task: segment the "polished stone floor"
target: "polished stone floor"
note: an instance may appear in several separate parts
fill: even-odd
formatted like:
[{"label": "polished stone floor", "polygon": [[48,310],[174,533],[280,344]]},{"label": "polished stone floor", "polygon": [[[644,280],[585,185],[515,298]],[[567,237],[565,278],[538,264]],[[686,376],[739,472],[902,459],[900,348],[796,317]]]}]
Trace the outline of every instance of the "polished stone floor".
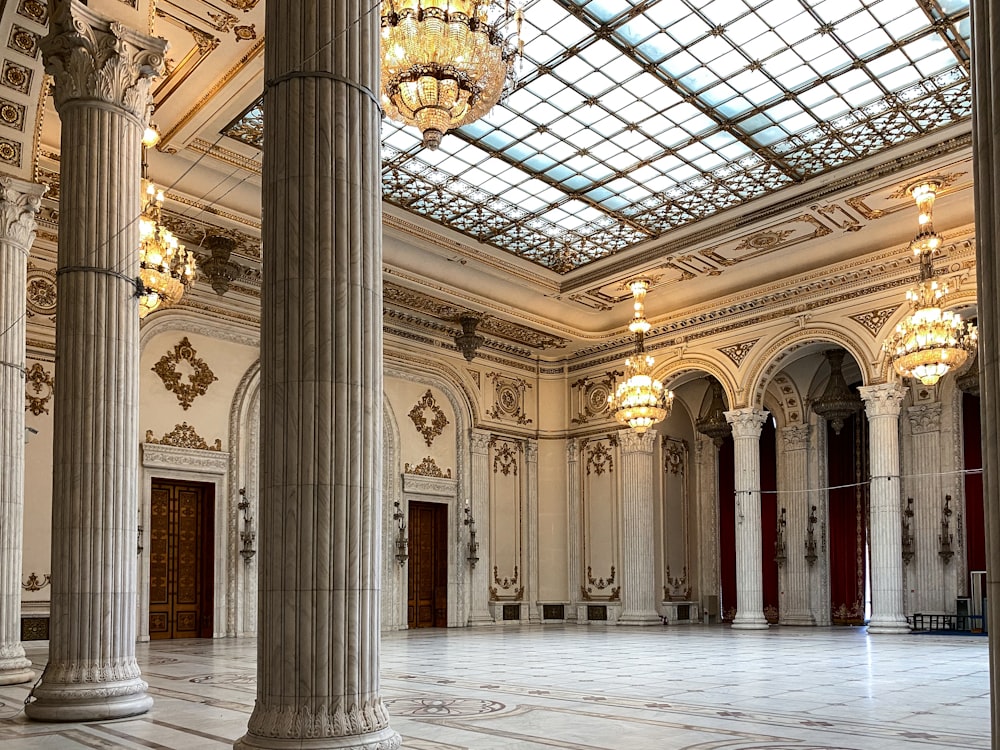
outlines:
[{"label": "polished stone floor", "polygon": [[[937,635],[869,636],[857,628],[819,629],[773,628],[768,631],[733,631],[723,625],[640,628],[548,625],[399,632],[383,637],[382,690],[406,749],[489,750],[564,748],[575,750],[653,749],[658,750],[939,750],[990,749],[987,638]],[[244,731],[255,693],[254,640],[159,642],[138,647],[139,661],[156,702],[150,714],[127,720],[59,725],[29,723],[19,711],[30,686],[0,686],[0,746],[5,750],[71,750],[75,748],[143,748],[192,750],[225,748]],[[28,655],[40,669],[46,658],[45,644],[27,644]]]}]

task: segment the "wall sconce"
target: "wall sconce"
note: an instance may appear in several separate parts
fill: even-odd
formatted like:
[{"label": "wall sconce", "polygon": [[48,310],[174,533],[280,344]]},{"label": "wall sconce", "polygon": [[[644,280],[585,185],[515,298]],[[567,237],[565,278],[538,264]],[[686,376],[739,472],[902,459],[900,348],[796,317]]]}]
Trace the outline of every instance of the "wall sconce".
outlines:
[{"label": "wall sconce", "polygon": [[143,542],[143,533],[144,531],[142,523],[140,522],[137,527],[137,555],[140,557],[144,549]]},{"label": "wall sconce", "polygon": [[902,557],[904,565],[908,565],[912,560],[915,554],[914,537],[912,526],[912,521],[914,514],[913,505],[914,501],[913,498],[908,498],[906,507],[903,512],[902,525]]},{"label": "wall sconce", "polygon": [[238,504],[237,508],[243,512],[244,529],[240,534],[242,545],[240,553],[243,557],[247,565],[257,552],[254,547],[256,534],[253,528],[253,518],[249,515],[250,502],[246,495],[246,488],[241,488],[238,493],[242,498]]},{"label": "wall sconce", "polygon": [[952,547],[953,536],[950,532],[950,518],[953,512],[950,506],[951,496],[946,494],[944,506],[942,510],[941,529],[941,533],[939,536],[939,556],[948,564],[955,553]]},{"label": "wall sconce", "polygon": [[807,536],[805,542],[805,549],[806,551],[805,558],[809,565],[813,566],[818,558],[817,553],[817,544],[815,536],[815,526],[818,520],[816,515],[817,505],[812,505],[808,519],[807,530]]},{"label": "wall sconce", "polygon": [[783,566],[787,559],[787,551],[785,538],[786,520],[786,509],[782,508],[778,518],[775,545],[775,561],[779,568]]},{"label": "wall sconce", "polygon": [[405,522],[405,515],[402,510],[399,501],[394,501],[394,508],[393,519],[397,524],[396,553],[395,557],[401,567],[408,561],[408,549],[407,528]]},{"label": "wall sconce", "polygon": [[474,569],[475,565],[479,561],[478,550],[479,543],[476,540],[476,529],[475,522],[469,502],[467,500],[464,511],[465,517],[462,523],[469,528],[469,536],[467,560],[470,564],[470,568]]}]

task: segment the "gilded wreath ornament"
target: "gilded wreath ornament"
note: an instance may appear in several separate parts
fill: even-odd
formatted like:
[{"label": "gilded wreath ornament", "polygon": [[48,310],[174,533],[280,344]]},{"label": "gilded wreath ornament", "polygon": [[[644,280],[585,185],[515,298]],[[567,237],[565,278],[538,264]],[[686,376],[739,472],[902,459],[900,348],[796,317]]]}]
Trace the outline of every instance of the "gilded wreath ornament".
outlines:
[{"label": "gilded wreath ornament", "polygon": [[[437,404],[430,389],[428,389],[421,399],[413,406],[408,414],[416,429],[423,437],[427,447],[431,446],[435,438],[442,434],[449,421],[444,413]],[[429,423],[424,413],[430,411],[431,419]]]},{"label": "gilded wreath ornament", "polygon": [[[151,368],[161,379],[166,389],[175,394],[183,410],[189,409],[196,398],[205,394],[210,384],[218,379],[204,361],[200,359],[186,336],[166,354]],[[184,375],[176,367],[182,362],[186,362],[192,371],[187,378],[187,382],[182,382]]]}]

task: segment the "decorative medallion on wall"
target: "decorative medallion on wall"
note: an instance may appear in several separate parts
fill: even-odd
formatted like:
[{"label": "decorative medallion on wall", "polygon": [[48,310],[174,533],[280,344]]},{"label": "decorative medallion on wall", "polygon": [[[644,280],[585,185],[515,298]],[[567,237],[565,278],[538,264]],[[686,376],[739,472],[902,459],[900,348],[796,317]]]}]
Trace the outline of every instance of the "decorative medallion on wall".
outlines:
[{"label": "decorative medallion on wall", "polygon": [[257,35],[254,24],[249,25],[235,26],[233,30],[235,35],[235,42],[246,41],[251,41],[257,39]]},{"label": "decorative medallion on wall", "polygon": [[[591,601],[597,598],[612,601],[618,600],[620,593],[620,586],[611,588],[615,582],[616,574],[616,568],[612,564],[608,578],[594,578],[591,566],[587,566],[587,580],[589,585],[581,587],[581,595],[584,600]],[[607,592],[599,596],[598,592]]]},{"label": "decorative medallion on wall", "polygon": [[9,60],[4,60],[0,73],[0,84],[20,93],[25,94],[29,93],[33,71],[27,67],[14,63]]},{"label": "decorative medallion on wall", "polygon": [[878,309],[865,313],[849,316],[854,320],[861,324],[873,337],[877,336],[880,331],[890,317],[895,313],[899,306]]},{"label": "decorative medallion on wall", "polygon": [[46,405],[52,397],[54,392],[54,379],[52,374],[46,371],[42,364],[35,362],[26,372],[26,410],[30,410],[35,415],[48,414],[49,410]]},{"label": "decorative medallion on wall", "polygon": [[36,266],[29,261],[27,268],[26,283],[26,313],[29,318],[38,315],[47,317],[54,322],[57,303],[57,292],[56,277],[53,271]]},{"label": "decorative medallion on wall", "polygon": [[13,24],[8,42],[8,48],[19,52],[33,59],[37,59],[39,51],[39,36],[36,34],[20,26]]},{"label": "decorative medallion on wall", "polygon": [[421,463],[413,466],[408,463],[405,464],[404,473],[420,476],[443,478],[452,478],[452,473],[450,467],[445,471],[438,467],[433,457],[428,456],[423,459]]},{"label": "decorative medallion on wall", "polygon": [[497,420],[509,420],[521,425],[531,424],[533,420],[527,417],[524,410],[524,393],[532,386],[522,379],[505,376],[491,371],[487,376],[494,383],[494,403],[491,410],[487,412],[490,417]]},{"label": "decorative medallion on wall", "polygon": [[495,586],[489,587],[491,601],[506,600],[519,600],[523,597],[524,585],[518,586],[519,570],[516,564],[513,569],[513,577],[508,577],[500,578],[498,572],[498,567],[494,565],[493,572]]},{"label": "decorative medallion on wall", "polygon": [[[195,398],[205,394],[210,384],[218,379],[203,360],[198,357],[188,338],[184,337],[173,349],[162,357],[151,369],[160,377],[168,391],[173,392],[184,410],[189,409]],[[182,363],[186,363],[183,367],[191,371],[187,374],[187,383],[181,381],[185,374],[177,368]]]},{"label": "decorative medallion on wall", "polygon": [[570,420],[575,424],[586,424],[590,419],[609,417],[609,397],[614,391],[617,378],[624,376],[622,371],[613,370],[608,372],[602,377],[587,377],[579,379],[570,386],[576,391],[578,415]]},{"label": "decorative medallion on wall", "polygon": [[24,591],[35,592],[43,589],[51,584],[51,579],[50,574],[43,574],[41,578],[35,572],[31,572],[28,576],[26,581],[22,581],[21,586]]},{"label": "decorative medallion on wall", "polygon": [[716,349],[726,356],[738,367],[742,362],[759,339],[752,340],[724,347]]},{"label": "decorative medallion on wall", "polygon": [[602,441],[597,441],[592,444],[587,443],[583,446],[586,452],[586,472],[589,476],[592,472],[600,477],[606,470],[609,474],[614,472],[613,460],[614,462],[614,456],[611,448],[617,446],[618,442],[616,437],[610,436],[606,442]]},{"label": "decorative medallion on wall", "polygon": [[19,131],[23,132],[24,126],[24,121],[26,109],[24,105],[4,98],[0,96],[0,121],[6,126]]},{"label": "decorative medallion on wall", "polygon": [[20,143],[4,138],[0,138],[0,161],[18,167],[21,165],[21,153],[22,147]]},{"label": "decorative medallion on wall", "polygon": [[489,444],[494,450],[493,473],[501,473],[506,476],[512,474],[516,476],[518,472],[518,457],[523,451],[523,446],[519,441],[509,442],[492,436]]},{"label": "decorative medallion on wall", "polygon": [[160,439],[156,439],[152,430],[146,430],[145,442],[155,444],[202,450],[221,451],[222,447],[221,439],[216,439],[213,445],[209,445],[196,431],[193,427],[184,422],[175,426],[173,430],[165,434]]},{"label": "decorative medallion on wall", "polygon": [[46,4],[40,0],[21,0],[18,7],[17,13],[23,17],[42,25],[46,25],[48,21],[48,12]]},{"label": "decorative medallion on wall", "polygon": [[[427,446],[431,446],[434,439],[442,434],[449,421],[444,413],[436,403],[431,390],[429,388],[421,399],[413,406],[408,414],[416,429],[422,435]],[[429,424],[425,411],[430,411],[431,420]]]}]

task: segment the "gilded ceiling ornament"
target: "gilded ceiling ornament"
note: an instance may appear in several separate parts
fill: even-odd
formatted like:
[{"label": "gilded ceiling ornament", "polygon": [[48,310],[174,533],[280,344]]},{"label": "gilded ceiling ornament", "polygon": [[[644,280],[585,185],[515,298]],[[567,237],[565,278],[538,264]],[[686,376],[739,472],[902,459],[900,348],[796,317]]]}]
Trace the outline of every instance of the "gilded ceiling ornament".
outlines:
[{"label": "gilded ceiling ornament", "polygon": [[520,425],[531,424],[533,420],[526,416],[523,405],[525,391],[533,386],[522,379],[505,376],[491,371],[487,376],[494,383],[494,403],[491,409],[487,412],[490,417],[497,420],[511,420]]},{"label": "gilded ceiling ornament", "polygon": [[26,410],[30,410],[35,415],[48,414],[49,410],[46,405],[53,395],[54,391],[54,379],[52,374],[46,371],[42,364],[35,362],[26,372]]},{"label": "gilded ceiling ornament", "polygon": [[224,0],[228,5],[236,9],[244,12],[248,12],[256,7],[260,0]]},{"label": "gilded ceiling ornament", "polygon": [[[210,384],[218,379],[204,361],[199,357],[186,336],[174,346],[173,351],[166,354],[151,368],[162,380],[167,390],[174,393],[184,410],[189,409],[195,398],[205,394]],[[182,382],[183,373],[177,370],[177,365],[182,361],[187,363],[191,370],[186,383]]]},{"label": "gilded ceiling ornament", "polygon": [[444,471],[437,465],[433,457],[427,455],[420,464],[413,465],[406,463],[404,469],[404,473],[420,476],[424,476],[442,478],[452,478],[452,473],[450,468]]},{"label": "gilded ceiling ornament", "polygon": [[38,315],[48,317],[54,321],[57,303],[57,288],[55,275],[52,271],[34,266],[29,260],[26,279],[26,313],[29,318]]},{"label": "gilded ceiling ornament", "polygon": [[724,347],[716,349],[726,356],[738,367],[744,360],[750,351],[759,339],[755,339],[748,341]]},{"label": "gilded ceiling ornament", "polygon": [[[949,187],[955,183],[958,179],[966,174],[965,172],[938,174],[924,178],[921,178],[920,182],[935,182],[939,184],[941,190]],[[907,199],[908,202],[911,198],[911,189],[913,185],[913,180],[900,184],[888,197],[892,199]]]},{"label": "gilded ceiling ornament", "polygon": [[184,422],[176,425],[172,431],[164,434],[162,438],[156,439],[152,430],[146,430],[145,442],[155,444],[194,449],[214,451],[222,451],[221,439],[216,439],[211,446],[196,432],[195,428]]},{"label": "gilded ceiling ornament", "polygon": [[18,7],[17,13],[22,16],[41,25],[46,25],[48,21],[48,10],[46,4],[40,0],[21,0]]},{"label": "gilded ceiling ornament", "polygon": [[605,373],[604,377],[587,377],[579,379],[570,386],[577,391],[578,407],[578,414],[570,420],[575,424],[586,424],[590,419],[607,417],[609,413],[609,402],[608,398],[614,391],[615,384],[618,378],[625,374],[621,371],[614,370]]},{"label": "gilded ceiling ornament", "polygon": [[879,332],[888,320],[897,310],[898,306],[883,308],[856,315],[849,316],[866,328],[872,336],[877,336]]},{"label": "gilded ceiling ornament", "polygon": [[501,473],[506,476],[512,474],[516,476],[518,472],[518,458],[523,449],[520,442],[511,443],[504,440],[502,442],[495,437],[490,439],[490,444],[494,449],[493,473]]},{"label": "gilded ceiling ornament", "polygon": [[612,474],[614,470],[613,463],[613,454],[610,441],[606,442],[602,441],[598,441],[587,447],[586,472],[589,476],[592,472],[600,477],[605,471]]},{"label": "gilded ceiling ornament", "polygon": [[[431,390],[429,388],[422,398],[413,406],[408,414],[416,429],[423,437],[427,446],[431,446],[434,439],[442,434],[449,421],[444,413],[436,403]],[[425,416],[426,409],[431,412],[432,419],[429,425]]]},{"label": "gilded ceiling ornament", "polygon": [[251,41],[257,39],[257,35],[254,24],[247,25],[235,26],[234,31],[236,42],[245,41]]},{"label": "gilded ceiling ornament", "polygon": [[765,230],[746,237],[735,249],[737,252],[749,250],[757,251],[774,248],[793,234],[793,230]]}]

